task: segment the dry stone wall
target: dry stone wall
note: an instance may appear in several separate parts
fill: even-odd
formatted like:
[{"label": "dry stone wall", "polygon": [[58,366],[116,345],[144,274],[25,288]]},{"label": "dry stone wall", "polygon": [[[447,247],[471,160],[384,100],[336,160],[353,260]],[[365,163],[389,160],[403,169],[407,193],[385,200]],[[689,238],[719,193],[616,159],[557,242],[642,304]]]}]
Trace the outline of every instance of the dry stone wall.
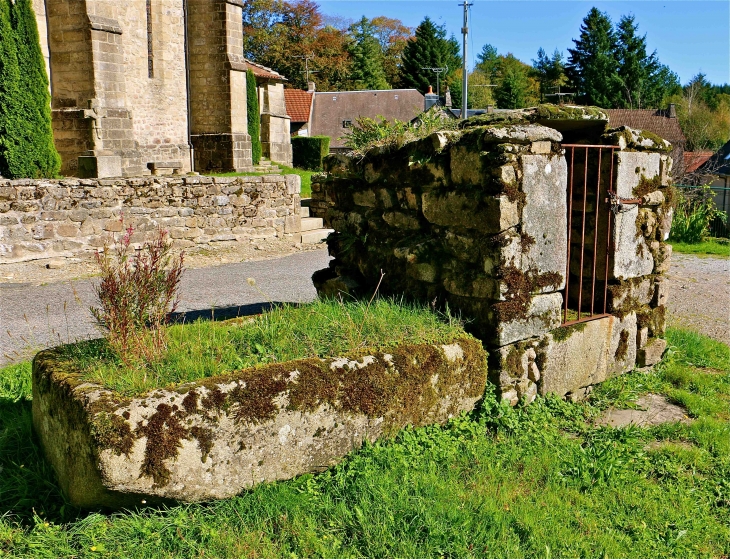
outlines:
[{"label": "dry stone wall", "polygon": [[129,226],[134,228],[133,243],[141,243],[153,236],[158,227],[168,230],[176,246],[185,247],[217,241],[277,237],[301,231],[300,202],[300,178],[295,175],[271,175],[267,176],[221,177],[192,176],[178,177],[150,177],[123,179],[0,180],[0,263],[21,261],[54,256],[72,256],[83,252],[97,250],[110,243],[114,234]]},{"label": "dry stone wall", "polygon": [[[610,377],[659,360],[666,345],[663,340],[666,291],[662,276],[667,269],[671,247],[665,243],[671,223],[670,144],[658,138],[648,138],[640,131],[619,128],[604,135],[605,116],[577,111],[568,115],[549,112],[542,125],[521,121],[523,113],[505,117],[497,124],[467,127],[461,131],[439,132],[395,150],[375,148],[364,155],[333,155],[326,161],[326,173],[313,181],[311,212],[337,231],[327,242],[333,259],[329,268],[315,273],[313,280],[320,294],[367,293],[379,285],[380,293],[397,294],[462,313],[472,331],[490,348],[489,379],[499,386],[503,397],[513,404],[550,392],[581,398],[591,386]],[[562,144],[561,126],[575,137],[576,120],[590,120],[596,115],[593,134],[582,143],[616,145],[616,156],[592,167],[604,181],[600,196],[608,223],[608,184],[611,179],[619,197],[639,201],[617,207],[610,236],[608,286],[603,280],[606,273],[606,247],[596,273],[601,299],[605,288],[607,313],[589,323],[563,326],[578,316],[564,316],[566,272],[574,283],[582,261],[572,258],[568,267],[568,164]],[[571,246],[580,245],[580,224],[572,223]],[[570,285],[569,308],[574,308],[578,285]],[[596,229],[608,240],[608,231],[603,225]],[[590,236],[595,222],[589,222]]]}]

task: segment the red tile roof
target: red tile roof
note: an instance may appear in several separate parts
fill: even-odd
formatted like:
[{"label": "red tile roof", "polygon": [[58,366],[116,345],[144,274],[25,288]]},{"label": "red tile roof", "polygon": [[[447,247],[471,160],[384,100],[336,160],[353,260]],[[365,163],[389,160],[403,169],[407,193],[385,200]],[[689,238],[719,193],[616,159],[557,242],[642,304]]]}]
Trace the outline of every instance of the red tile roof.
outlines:
[{"label": "red tile roof", "polygon": [[272,69],[245,59],[244,62],[246,68],[252,70],[255,76],[261,78],[285,81],[288,81],[285,77]]},{"label": "red tile roof", "polygon": [[667,110],[661,109],[657,110],[653,109],[604,109],[609,117],[609,127],[613,128],[621,126],[627,126],[636,129],[645,130],[657,135],[673,144],[673,147],[683,147],[686,141],[686,139],[682,131],[677,118],[669,118],[667,114]]},{"label": "red tile roof", "polygon": [[710,151],[700,151],[698,152],[684,152],[684,158],[685,172],[690,173],[695,171],[713,156],[714,152]]},{"label": "red tile roof", "polygon": [[292,123],[308,122],[310,117],[313,93],[296,89],[284,89],[287,116],[289,115]]}]

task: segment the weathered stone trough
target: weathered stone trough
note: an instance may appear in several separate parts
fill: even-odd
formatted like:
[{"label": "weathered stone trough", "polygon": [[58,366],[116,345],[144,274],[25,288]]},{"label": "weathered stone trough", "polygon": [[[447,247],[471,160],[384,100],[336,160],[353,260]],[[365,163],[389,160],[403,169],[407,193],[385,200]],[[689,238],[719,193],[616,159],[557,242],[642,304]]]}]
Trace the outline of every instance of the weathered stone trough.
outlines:
[{"label": "weathered stone trough", "polygon": [[410,344],[378,352],[325,359],[312,358],[263,366],[150,392],[137,397],[126,397],[98,385],[88,383],[52,350],[40,352],[33,362],[33,425],[65,495],[75,506],[120,508],[167,501],[200,501],[230,497],[261,482],[287,479],[303,473],[320,471],[340,461],[348,452],[408,425],[419,426],[444,422],[461,411],[470,410],[483,395],[486,381],[486,354],[478,340],[465,335],[442,344]]}]

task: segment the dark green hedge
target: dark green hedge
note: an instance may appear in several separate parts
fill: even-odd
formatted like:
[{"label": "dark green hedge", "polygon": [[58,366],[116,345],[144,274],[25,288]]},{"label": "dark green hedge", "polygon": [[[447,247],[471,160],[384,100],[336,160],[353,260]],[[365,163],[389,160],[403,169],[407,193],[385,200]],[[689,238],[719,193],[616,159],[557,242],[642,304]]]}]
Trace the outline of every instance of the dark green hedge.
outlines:
[{"label": "dark green hedge", "polygon": [[44,59],[41,51],[39,37],[31,0],[16,0],[14,4],[6,0],[0,0],[0,175],[11,178],[36,178],[57,176],[60,170],[61,160],[54,146],[51,122],[50,97]]},{"label": "dark green hedge", "polygon": [[323,166],[323,158],[329,154],[330,137],[326,136],[314,136],[310,137],[298,136],[293,136],[291,140],[292,146],[294,167],[309,170],[321,170]]},{"label": "dark green hedge", "polygon": [[248,132],[251,137],[252,145],[252,154],[253,164],[257,165],[260,161],[262,154],[262,147],[260,137],[260,117],[256,81],[253,71],[249,69],[246,73],[247,99],[247,110]]}]

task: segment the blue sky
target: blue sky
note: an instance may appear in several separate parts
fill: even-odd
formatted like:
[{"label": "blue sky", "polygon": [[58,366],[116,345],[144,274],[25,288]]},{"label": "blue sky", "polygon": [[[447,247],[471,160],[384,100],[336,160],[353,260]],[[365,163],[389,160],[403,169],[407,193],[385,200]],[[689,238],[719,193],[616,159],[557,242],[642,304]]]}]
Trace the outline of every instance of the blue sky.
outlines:
[{"label": "blue sky", "polygon": [[[579,0],[565,1],[471,0],[474,4],[471,9],[469,49],[469,61],[472,68],[475,56],[485,43],[491,43],[502,53],[512,52],[515,56],[528,63],[535,57],[538,48],[543,47],[549,54],[557,47],[567,56],[567,48],[573,46],[571,39],[578,38],[580,23],[592,6],[604,11],[616,22],[623,14],[634,14],[641,34],[646,34],[649,51],[656,49],[660,60],[678,74],[684,84],[701,69],[712,83],[730,83],[730,4],[727,0],[709,1],[614,1],[594,2]],[[401,19],[407,26],[416,27],[426,15],[439,24],[445,24],[448,32],[454,33],[461,43],[462,9],[458,4],[464,0],[359,0],[323,0],[318,2],[322,12],[327,15],[337,15],[355,20],[364,15],[370,18],[380,15]]]}]

